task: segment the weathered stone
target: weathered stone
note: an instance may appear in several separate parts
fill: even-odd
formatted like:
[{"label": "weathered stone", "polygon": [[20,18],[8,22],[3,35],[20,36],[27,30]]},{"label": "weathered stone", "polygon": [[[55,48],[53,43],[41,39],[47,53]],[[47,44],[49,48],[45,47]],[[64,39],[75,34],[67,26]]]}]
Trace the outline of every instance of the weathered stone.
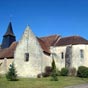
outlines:
[{"label": "weathered stone", "polygon": [[[35,36],[32,32],[30,28],[29,27],[28,25],[27,28],[26,28],[24,33],[20,41],[19,40],[19,44],[17,46],[14,57],[15,57],[14,61],[15,65],[18,75],[18,76],[25,77],[37,77],[38,74],[42,72],[43,68],[43,53],[38,41]],[[26,57],[25,59],[25,53],[29,53],[29,60],[27,61],[25,61]]]}]

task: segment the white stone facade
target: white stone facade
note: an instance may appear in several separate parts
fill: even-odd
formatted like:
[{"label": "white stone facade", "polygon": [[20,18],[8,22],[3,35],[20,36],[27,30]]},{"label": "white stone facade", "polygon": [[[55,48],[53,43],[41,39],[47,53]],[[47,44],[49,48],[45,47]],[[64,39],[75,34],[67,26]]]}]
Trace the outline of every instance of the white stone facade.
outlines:
[{"label": "white stone facade", "polygon": [[[78,44],[80,45],[67,45],[70,46],[71,46],[72,50],[72,54],[70,60],[71,58],[71,67],[74,68],[78,69],[79,66],[84,66],[88,67],[88,45],[82,44]],[[53,54],[53,56],[56,62],[56,66],[60,71],[61,69],[61,68],[65,67],[66,63],[66,48],[68,46],[59,46],[57,47],[51,47],[51,51]],[[62,55],[63,52],[63,57]]]},{"label": "white stone facade", "polygon": [[[19,40],[19,44],[17,46],[14,56],[14,61],[18,76],[23,77],[37,77],[38,74],[44,71],[44,68],[45,64],[43,63],[47,63],[45,62],[49,60],[45,60],[43,52],[41,47],[40,46],[38,41],[35,36],[32,32],[30,28],[29,27],[28,25],[20,41]],[[25,53],[29,53],[29,60],[27,61],[25,61]]]},{"label": "white stone facade", "polygon": [[[51,66],[52,60],[52,58],[54,58],[56,65],[57,69],[60,70],[62,69],[60,68],[66,67],[70,68],[74,68],[78,69],[79,66],[84,66],[88,67],[88,52],[87,54],[88,49],[88,45],[84,44],[69,45],[63,46],[51,46],[50,48],[51,54],[52,55],[48,56],[44,54],[42,49],[37,39],[29,27],[27,25],[27,27],[23,35],[16,48],[16,50],[14,56],[14,61],[15,65],[18,75],[18,76],[23,77],[37,77],[37,75],[43,72],[44,72],[45,67],[47,66]],[[25,53],[29,53],[29,60],[27,61],[25,61]]]}]

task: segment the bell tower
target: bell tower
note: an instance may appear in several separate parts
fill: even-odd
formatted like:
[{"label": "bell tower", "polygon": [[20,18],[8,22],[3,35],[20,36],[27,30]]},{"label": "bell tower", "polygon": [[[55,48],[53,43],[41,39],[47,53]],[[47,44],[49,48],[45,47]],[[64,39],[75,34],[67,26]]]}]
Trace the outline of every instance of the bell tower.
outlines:
[{"label": "bell tower", "polygon": [[15,35],[14,35],[11,22],[10,22],[8,26],[7,30],[4,36],[3,37],[2,43],[1,47],[2,49],[7,48],[15,41],[16,41]]}]

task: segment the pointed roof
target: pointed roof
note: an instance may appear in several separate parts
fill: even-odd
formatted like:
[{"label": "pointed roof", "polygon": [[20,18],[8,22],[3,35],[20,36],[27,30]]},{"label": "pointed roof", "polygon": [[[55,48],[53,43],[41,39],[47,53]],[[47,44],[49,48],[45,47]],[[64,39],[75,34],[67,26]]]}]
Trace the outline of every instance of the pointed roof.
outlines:
[{"label": "pointed roof", "polygon": [[47,47],[50,47],[51,45],[55,45],[54,44],[60,36],[58,35],[51,35],[49,36],[41,37],[40,39],[46,43]]},{"label": "pointed roof", "polygon": [[8,26],[7,30],[4,36],[9,36],[7,35],[14,36],[15,36],[13,32],[11,21]]}]

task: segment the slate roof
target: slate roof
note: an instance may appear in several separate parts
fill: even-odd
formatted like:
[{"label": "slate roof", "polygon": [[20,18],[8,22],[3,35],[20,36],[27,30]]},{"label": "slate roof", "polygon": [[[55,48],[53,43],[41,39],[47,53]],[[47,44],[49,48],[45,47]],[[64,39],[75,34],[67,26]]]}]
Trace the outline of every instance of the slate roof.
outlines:
[{"label": "slate roof", "polygon": [[68,37],[64,37],[59,39],[55,45],[56,46],[61,46],[70,45],[71,43],[71,45],[84,44],[88,44],[88,40],[84,39],[83,37],[77,36],[70,36]]},{"label": "slate roof", "polygon": [[11,35],[9,36],[14,36],[15,38],[15,35],[14,35],[11,22],[10,22],[8,26],[7,30],[4,36]]}]

